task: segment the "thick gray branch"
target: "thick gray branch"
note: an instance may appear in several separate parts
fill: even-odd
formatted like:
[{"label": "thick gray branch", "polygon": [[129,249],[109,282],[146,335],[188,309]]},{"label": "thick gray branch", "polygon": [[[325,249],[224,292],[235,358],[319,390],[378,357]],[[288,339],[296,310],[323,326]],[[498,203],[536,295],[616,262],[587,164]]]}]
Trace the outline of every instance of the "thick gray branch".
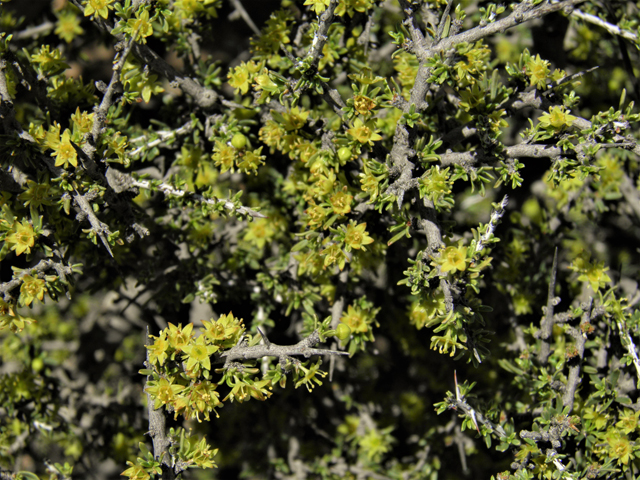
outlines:
[{"label": "thick gray branch", "polygon": [[319,332],[315,331],[307,337],[294,345],[284,346],[271,343],[263,345],[249,346],[239,344],[221,353],[216,363],[223,363],[227,364],[236,361],[256,359],[266,357],[274,357],[283,358],[291,356],[303,356],[306,358],[316,355],[348,355],[348,352],[313,348],[316,344],[320,343]]}]

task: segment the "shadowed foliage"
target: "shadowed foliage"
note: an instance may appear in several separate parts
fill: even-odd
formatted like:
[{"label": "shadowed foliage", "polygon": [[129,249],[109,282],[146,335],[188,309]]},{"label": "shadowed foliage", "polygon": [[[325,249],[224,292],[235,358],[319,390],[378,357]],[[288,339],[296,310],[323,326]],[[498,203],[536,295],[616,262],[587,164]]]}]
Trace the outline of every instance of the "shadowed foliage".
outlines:
[{"label": "shadowed foliage", "polygon": [[428,480],[469,478],[516,479],[636,478],[640,473],[639,333],[640,155],[637,112],[640,16],[634,1],[526,0],[496,3],[467,0],[56,0],[52,1],[0,0],[0,479],[323,479]]}]

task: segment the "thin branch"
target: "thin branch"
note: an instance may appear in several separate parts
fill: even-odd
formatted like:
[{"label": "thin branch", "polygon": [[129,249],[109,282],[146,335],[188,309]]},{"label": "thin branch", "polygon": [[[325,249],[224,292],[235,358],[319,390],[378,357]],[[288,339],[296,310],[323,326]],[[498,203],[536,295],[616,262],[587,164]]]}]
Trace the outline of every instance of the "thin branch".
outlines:
[{"label": "thin branch", "polygon": [[2,124],[5,134],[9,134],[15,130],[21,138],[33,141],[33,138],[25,131],[24,131],[19,123],[15,118],[15,112],[12,99],[9,93],[6,78],[5,71],[8,67],[6,59],[0,57],[0,116],[2,119]]},{"label": "thin branch", "polygon": [[425,252],[425,258],[434,253],[444,245],[440,228],[438,224],[436,212],[434,204],[426,195],[422,200],[422,204],[420,207],[420,217],[418,220],[418,231],[425,235],[427,242],[427,248]]},{"label": "thin branch", "polygon": [[540,363],[544,366],[547,362],[551,348],[549,340],[552,334],[553,324],[553,313],[556,302],[555,291],[558,257],[558,251],[556,247],[554,254],[554,257],[552,266],[550,282],[549,283],[547,303],[545,310],[545,315],[541,323],[541,328],[539,334],[541,341],[541,346],[539,356]]},{"label": "thin branch", "polygon": [[426,39],[419,27],[416,18],[416,13],[413,7],[413,5],[406,0],[400,0],[400,5],[405,15],[405,17],[402,23],[407,29],[411,37],[411,44],[409,45],[409,49],[416,45],[422,45]]},{"label": "thin branch", "polygon": [[[572,150],[565,151],[560,147],[542,144],[529,144],[524,143],[517,145],[504,147],[501,155],[507,158],[541,158],[556,159],[570,154]],[[442,166],[459,165],[471,165],[483,162],[494,162],[499,158],[495,155],[489,154],[479,151],[468,151],[466,152],[448,152],[440,155],[440,162]],[[634,152],[638,145],[629,142],[621,143],[597,143],[584,143],[575,146],[575,152],[579,154],[587,147],[597,146],[601,148],[619,148],[628,149]]]},{"label": "thin branch", "polygon": [[137,30],[131,37],[122,51],[116,47],[117,52],[113,63],[111,79],[104,93],[101,103],[94,112],[94,119],[88,142],[83,146],[83,150],[92,161],[94,161],[95,151],[95,146],[102,131],[106,123],[108,110],[113,105],[117,87],[120,85],[120,74],[127,58],[133,47],[135,38],[137,35]]},{"label": "thin branch", "polygon": [[[349,274],[349,268],[347,267],[338,275],[338,284],[336,290],[336,298],[331,309],[331,314],[332,318],[331,323],[331,328],[335,330],[337,328],[345,306],[345,297],[344,293]],[[333,373],[335,366],[335,356],[330,356],[329,377],[329,381],[332,381]],[[337,342],[332,342],[332,349],[337,348]]]},{"label": "thin branch", "polygon": [[152,141],[148,141],[147,137],[143,135],[129,140],[129,143],[132,144],[140,142],[144,142],[143,144],[128,154],[131,157],[136,157],[145,150],[149,150],[167,141],[175,138],[180,135],[185,135],[191,132],[194,127],[191,120],[177,129],[167,131],[163,130],[152,132],[160,137]]},{"label": "thin branch", "polygon": [[486,231],[480,238],[476,246],[475,251],[480,252],[484,248],[484,244],[488,242],[491,238],[497,226],[505,212],[506,207],[508,204],[508,197],[509,196],[505,195],[500,203],[498,208],[492,211],[489,223]]},{"label": "thin branch", "polygon": [[41,24],[36,26],[30,27],[18,32],[12,34],[14,40],[22,40],[37,37],[41,35],[48,34],[55,28],[56,24],[52,22],[46,21]]},{"label": "thin branch", "polygon": [[89,200],[86,198],[87,194],[81,195],[74,187],[74,200],[81,212],[75,217],[79,220],[86,218],[92,226],[91,230],[98,236],[111,257],[113,257],[113,253],[110,247],[107,239],[111,232],[109,229],[108,225],[99,220],[95,214]]},{"label": "thin branch", "polygon": [[246,10],[243,6],[240,0],[231,0],[231,2],[236,11],[230,15],[230,19],[235,13],[239,15],[257,36],[261,36],[261,32],[250,17]]},{"label": "thin branch", "polygon": [[589,325],[591,318],[593,298],[590,298],[588,305],[585,309],[581,319],[580,328],[575,328],[571,327],[567,329],[567,333],[574,339],[577,354],[576,358],[572,360],[563,397],[563,406],[569,408],[569,413],[573,408],[575,395],[578,385],[581,380],[580,376],[586,340],[586,332],[582,329]]},{"label": "thin branch", "polygon": [[578,9],[574,9],[570,15],[574,17],[580,18],[580,19],[603,28],[613,35],[617,35],[622,37],[635,43],[638,38],[636,34],[622,29],[618,26],[610,23],[593,14],[585,13]]},{"label": "thin branch", "polygon": [[311,58],[313,67],[317,67],[324,46],[328,39],[327,35],[333,19],[335,10],[338,4],[338,0],[331,0],[327,8],[320,17],[318,23],[318,28],[313,38],[312,43],[307,54],[307,58]]},{"label": "thin branch", "polygon": [[68,275],[72,275],[74,271],[73,267],[63,265],[53,260],[41,260],[39,263],[32,267],[22,270],[19,275],[19,278],[14,278],[7,282],[0,284],[0,294],[6,299],[12,290],[22,284],[22,280],[21,277],[25,275],[44,275],[46,271],[54,269],[62,281],[65,282]]},{"label": "thin branch", "polygon": [[442,52],[445,52],[459,44],[465,42],[472,44],[481,39],[504,31],[525,22],[536,19],[557,11],[568,9],[587,0],[565,0],[555,3],[544,3],[537,7],[531,8],[530,4],[524,3],[518,4],[510,15],[504,18],[484,26],[479,26],[444,39],[431,46],[417,46],[416,53],[420,61],[426,60]]},{"label": "thin branch", "polygon": [[236,211],[241,214],[250,216],[256,218],[267,218],[267,216],[250,208],[242,206],[236,208],[233,202],[225,199],[213,199],[207,198],[199,194],[178,189],[165,183],[161,183],[157,185],[145,180],[141,180],[131,179],[131,186],[141,188],[148,190],[152,190],[156,189],[162,192],[166,195],[178,198],[190,198],[198,202],[208,204],[214,206],[224,203],[224,208],[231,211]]},{"label": "thin branch", "polygon": [[637,388],[640,388],[640,359],[637,346],[635,344],[627,326],[622,320],[618,319],[616,323],[618,327],[620,334],[621,342],[625,347],[629,355],[632,359],[634,366],[636,370],[637,382],[636,384]]},{"label": "thin branch", "polygon": [[[158,459],[162,464],[163,473],[162,480],[173,480],[175,475],[171,467],[171,463],[169,450],[171,443],[166,433],[166,418],[163,406],[157,409],[153,408],[155,403],[148,390],[146,393],[147,397],[149,424],[149,434],[152,440],[154,458]],[[147,328],[145,345],[150,345],[151,343],[148,326]],[[147,349],[147,358],[145,364],[147,368],[151,368],[151,364],[149,361],[149,349]],[[146,382],[151,379],[148,375]]]},{"label": "thin branch", "polygon": [[454,374],[456,397],[449,400],[450,401],[451,408],[458,409],[471,418],[479,434],[480,433],[479,424],[483,425],[486,428],[493,434],[497,434],[499,437],[503,438],[507,436],[506,432],[501,426],[494,423],[488,419],[480,412],[476,410],[468,403],[460,392],[457,381],[457,375]]}]

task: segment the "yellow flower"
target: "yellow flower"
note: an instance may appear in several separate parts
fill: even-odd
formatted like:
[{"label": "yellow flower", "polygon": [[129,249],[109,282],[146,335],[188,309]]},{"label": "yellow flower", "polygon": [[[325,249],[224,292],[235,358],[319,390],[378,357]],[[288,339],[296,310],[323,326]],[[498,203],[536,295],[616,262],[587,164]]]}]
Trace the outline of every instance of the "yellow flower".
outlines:
[{"label": "yellow flower", "polygon": [[328,6],[329,6],[330,2],[330,0],[306,0],[304,4],[304,5],[308,6],[312,6],[311,9],[312,10],[318,15],[325,11]]},{"label": "yellow flower", "polygon": [[36,299],[42,302],[46,289],[45,284],[45,280],[37,277],[33,277],[30,275],[25,275],[21,278],[23,282],[20,289],[20,301],[23,305],[28,306]]},{"label": "yellow flower", "polygon": [[344,215],[348,214],[351,210],[351,205],[353,198],[353,196],[346,193],[346,187],[341,191],[337,192],[330,197],[329,203],[331,204],[334,213],[340,215]]},{"label": "yellow flower", "polygon": [[132,18],[128,20],[127,25],[131,30],[132,34],[137,32],[135,40],[146,44],[146,37],[153,35],[153,29],[152,24],[149,18],[149,14],[148,10],[143,10],[137,18]]},{"label": "yellow flower", "polygon": [[589,282],[592,289],[596,292],[598,292],[600,288],[604,288],[611,280],[606,272],[610,269],[604,266],[604,261],[599,262],[597,261],[591,262],[587,253],[581,253],[574,261],[569,268],[574,271],[580,274],[577,280]]},{"label": "yellow flower", "polygon": [[328,267],[335,263],[337,263],[341,271],[343,270],[347,260],[346,254],[342,250],[338,244],[333,244],[319,253],[324,256],[324,268]]},{"label": "yellow flower", "polygon": [[441,271],[443,272],[453,271],[451,272],[460,271],[464,271],[466,268],[466,262],[467,248],[461,246],[457,247],[453,246],[449,246],[442,251],[440,258],[442,262],[441,265]]},{"label": "yellow flower", "polygon": [[270,78],[266,69],[264,69],[262,74],[257,76],[254,81],[258,90],[262,90],[268,92],[273,92],[277,91],[278,87],[276,83]]},{"label": "yellow flower", "polygon": [[120,475],[130,477],[130,480],[149,480],[150,476],[142,466],[133,464],[131,461],[127,461],[127,464],[130,468],[127,469]]},{"label": "yellow flower", "polygon": [[166,404],[171,404],[175,401],[175,396],[185,389],[182,385],[172,384],[165,378],[161,378],[160,380],[147,382],[149,383],[145,390],[155,399],[154,408],[157,409]]},{"label": "yellow flower", "polygon": [[317,377],[325,377],[328,373],[318,370],[322,362],[320,359],[317,363],[311,365],[308,369],[302,365],[299,365],[298,368],[303,371],[304,375],[295,383],[295,389],[304,384],[307,388],[311,393],[314,387],[313,381],[319,385],[322,385],[322,381]]},{"label": "yellow flower", "polygon": [[162,366],[166,360],[168,356],[167,352],[170,346],[168,341],[166,337],[166,330],[161,333],[160,337],[151,337],[155,339],[153,345],[147,345],[149,362],[152,364],[158,364]]},{"label": "yellow flower", "polygon": [[312,204],[305,212],[307,216],[307,226],[312,229],[315,229],[321,226],[324,222],[326,218],[327,214],[327,210],[320,205]]},{"label": "yellow flower", "polygon": [[337,178],[333,170],[332,170],[326,174],[321,173],[313,175],[314,185],[312,188],[313,193],[317,196],[320,197],[330,193],[336,183]]},{"label": "yellow flower", "polygon": [[530,85],[542,89],[546,88],[550,70],[550,63],[537,55],[535,58],[530,58],[525,67],[526,73],[530,79]]},{"label": "yellow flower", "polygon": [[383,139],[380,135],[374,131],[374,122],[371,120],[363,124],[362,119],[358,118],[354,122],[354,127],[353,127],[347,131],[348,135],[352,137],[357,141],[362,144],[366,144],[373,145],[373,142]]},{"label": "yellow flower", "polygon": [[606,433],[604,445],[607,447],[609,457],[617,460],[618,465],[627,465],[629,461],[634,458],[634,446],[626,435],[623,435],[618,431],[612,428],[610,428]]},{"label": "yellow flower", "polygon": [[354,107],[359,114],[363,115],[367,115],[376,105],[376,104],[373,100],[366,96],[360,95],[356,95],[353,100]]},{"label": "yellow flower", "polygon": [[555,106],[550,108],[549,113],[544,114],[539,117],[540,125],[544,128],[552,127],[553,130],[559,131],[566,127],[570,127],[577,118],[564,111],[564,107]]},{"label": "yellow flower", "polygon": [[375,240],[367,235],[366,228],[366,223],[363,223],[356,225],[355,222],[351,222],[347,227],[345,238],[345,243],[348,249],[350,248],[357,249],[361,249],[366,251],[365,245],[371,244]]},{"label": "yellow flower", "polygon": [[71,120],[73,124],[74,135],[81,137],[90,132],[93,126],[94,114],[80,111],[79,106],[75,112],[75,113],[71,115]]},{"label": "yellow flower", "polygon": [[310,250],[310,251],[296,255],[295,258],[298,262],[298,275],[303,275],[307,273],[310,275],[316,275],[320,273],[323,267],[323,261],[321,257],[318,252],[314,250]]},{"label": "yellow flower", "polygon": [[62,135],[59,143],[54,147],[54,151],[51,155],[56,158],[55,166],[62,166],[66,169],[69,163],[75,167],[78,165],[77,158],[77,153],[70,140],[70,132],[67,128]]},{"label": "yellow flower", "polygon": [[84,16],[88,16],[96,14],[105,19],[107,19],[109,14],[109,10],[114,0],[88,0],[84,12]]},{"label": "yellow flower", "polygon": [[17,256],[26,252],[27,254],[31,253],[31,248],[34,247],[36,235],[31,224],[26,220],[24,220],[20,223],[15,223],[14,225],[15,231],[5,238],[5,242],[11,245],[11,250],[15,251]]},{"label": "yellow flower", "polygon": [[429,328],[442,321],[447,312],[444,294],[441,290],[438,290],[420,301],[418,301],[413,303],[410,309],[409,316],[411,322],[418,330],[425,327]]},{"label": "yellow flower", "polygon": [[11,304],[0,298],[0,317],[9,316],[15,316],[15,313],[13,308]]},{"label": "yellow flower", "polygon": [[261,249],[264,247],[267,242],[271,240],[275,233],[275,227],[274,222],[268,219],[262,218],[253,221],[249,224],[242,239]]},{"label": "yellow flower", "polygon": [[81,35],[85,32],[80,25],[80,19],[71,11],[60,13],[56,28],[54,32],[56,34],[68,43],[70,43],[77,35]]},{"label": "yellow flower", "polygon": [[221,315],[217,321],[203,321],[204,333],[207,339],[212,343],[219,346],[221,348],[231,347],[235,345],[244,331],[244,326],[241,319],[234,317],[233,313]]},{"label": "yellow flower", "polygon": [[183,357],[187,360],[186,366],[186,370],[190,372],[196,373],[201,370],[210,370],[211,368],[210,356],[214,354],[218,349],[218,347],[214,345],[209,345],[205,343],[206,337],[205,335],[200,335],[197,340],[182,348],[183,352],[187,355]]},{"label": "yellow flower", "polygon": [[235,67],[234,71],[228,73],[228,84],[236,90],[235,94],[236,93],[240,92],[243,94],[247,94],[250,84],[250,78],[249,73],[246,68],[242,65]]},{"label": "yellow flower", "polygon": [[219,394],[216,390],[216,384],[209,381],[204,381],[194,386],[189,397],[191,409],[196,411],[195,417],[200,423],[201,421],[199,414],[204,413],[204,419],[209,421],[209,412],[213,410],[217,417],[218,415],[214,408],[222,406],[222,402],[219,399]]},{"label": "yellow flower", "polygon": [[236,150],[232,147],[228,146],[224,143],[220,141],[216,140],[216,144],[214,148],[214,152],[212,155],[212,159],[217,167],[220,167],[221,174],[233,168],[236,154]]},{"label": "yellow flower", "polygon": [[[183,328],[181,324],[177,326],[169,322],[168,327],[167,337],[169,341],[171,347],[177,351],[181,351],[187,345],[188,345],[192,337],[193,323],[189,324]],[[167,330],[165,328],[165,333]]]},{"label": "yellow flower", "polygon": [[349,305],[346,313],[344,313],[340,319],[340,321],[349,327],[353,333],[366,333],[369,329],[369,313],[359,308],[355,308],[351,305]]},{"label": "yellow flower", "polygon": [[248,92],[251,82],[253,76],[260,70],[261,66],[253,61],[251,61],[247,63],[243,62],[228,73],[228,83],[236,90],[235,93],[241,92],[239,93],[245,94]]},{"label": "yellow flower", "polygon": [[39,183],[29,179],[27,183],[28,188],[19,195],[18,199],[24,202],[24,206],[30,206],[36,209],[40,209],[43,205],[48,206],[52,205],[53,203],[50,199],[52,198],[51,187],[47,181]]}]

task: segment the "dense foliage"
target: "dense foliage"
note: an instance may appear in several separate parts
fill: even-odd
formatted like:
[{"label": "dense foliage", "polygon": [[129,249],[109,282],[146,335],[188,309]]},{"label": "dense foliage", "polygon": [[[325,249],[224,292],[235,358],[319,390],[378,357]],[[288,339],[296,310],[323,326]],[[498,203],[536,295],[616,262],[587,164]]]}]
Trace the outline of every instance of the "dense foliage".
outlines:
[{"label": "dense foliage", "polygon": [[233,478],[278,479],[635,478],[640,474],[639,330],[640,150],[637,113],[640,18],[637,3],[628,1],[512,0],[498,4],[468,0],[230,0],[0,0],[0,341],[0,478]]}]

